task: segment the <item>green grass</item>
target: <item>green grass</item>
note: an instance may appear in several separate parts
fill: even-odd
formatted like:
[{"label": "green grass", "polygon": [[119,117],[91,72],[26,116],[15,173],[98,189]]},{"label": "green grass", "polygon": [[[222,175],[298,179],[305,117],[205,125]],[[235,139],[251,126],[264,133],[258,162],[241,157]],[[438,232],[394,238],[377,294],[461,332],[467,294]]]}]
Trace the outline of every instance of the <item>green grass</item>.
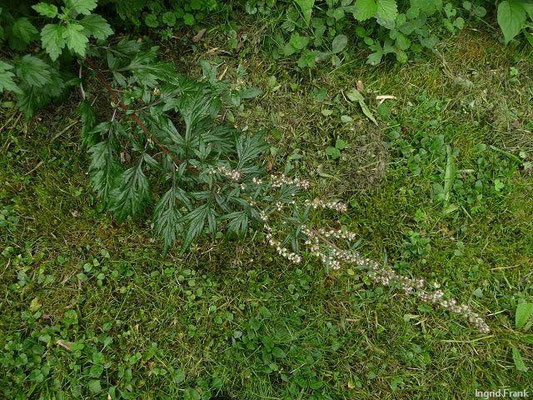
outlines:
[{"label": "green grass", "polygon": [[[265,95],[224,116],[244,128],[265,130],[272,149],[267,157],[274,170],[309,177],[313,183],[312,196],[341,199],[352,205],[340,223],[361,234],[363,252],[378,260],[387,259],[398,271],[439,282],[446,292],[467,303],[487,319],[493,333],[481,336],[460,318],[429,307],[392,290],[375,286],[357,272],[342,270],[328,275],[320,264],[311,260],[298,267],[288,264],[265,245],[261,234],[252,234],[240,241],[204,240],[187,253],[162,255],[162,245],[152,239],[148,218],[117,225],[97,204],[86,179],[87,162],[75,124],[76,94],[66,105],[48,109],[28,124],[11,112],[4,111],[0,144],[0,294],[1,389],[7,398],[103,398],[120,393],[125,398],[205,399],[223,392],[237,399],[474,399],[474,390],[532,389],[533,352],[525,333],[515,331],[514,314],[517,303],[533,300],[533,186],[531,163],[533,159],[532,59],[526,51],[503,47],[484,32],[468,31],[438,47],[439,53],[404,66],[390,65],[370,67],[357,60],[336,69],[295,72],[293,63],[274,62],[253,43],[244,42],[241,54],[228,53],[213,31],[182,59],[178,49],[164,49],[180,70],[197,73],[199,59],[209,59],[234,84],[263,88]],[[344,95],[360,79],[364,86],[367,103],[380,122],[376,128]],[[325,152],[339,137],[349,144],[333,161]],[[529,371],[519,371],[511,354],[516,347]],[[335,216],[325,214],[317,224],[339,226]],[[395,95],[378,109],[374,95]],[[457,173],[447,178],[446,165],[454,162]],[[353,118],[351,122],[342,122],[343,115]]]}]

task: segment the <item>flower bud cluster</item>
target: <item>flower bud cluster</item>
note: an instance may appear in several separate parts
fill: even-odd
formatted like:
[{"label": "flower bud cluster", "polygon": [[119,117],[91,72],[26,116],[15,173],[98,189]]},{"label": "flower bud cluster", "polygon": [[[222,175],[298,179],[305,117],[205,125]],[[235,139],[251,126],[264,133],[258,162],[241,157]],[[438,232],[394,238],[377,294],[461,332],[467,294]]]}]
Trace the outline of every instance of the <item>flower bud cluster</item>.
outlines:
[{"label": "flower bud cluster", "polygon": [[341,202],[333,201],[326,202],[322,200],[318,199],[313,199],[315,200],[306,200],[305,203],[306,206],[310,206],[314,209],[320,208],[324,209],[328,209],[340,212],[346,212],[347,210],[347,205]]},{"label": "flower bud cluster", "polygon": [[239,182],[241,180],[242,176],[241,172],[237,170],[231,170],[226,167],[223,165],[219,165],[215,168],[210,170],[209,174],[213,175],[215,174],[219,174],[230,180],[235,182]]},{"label": "flower bud cluster", "polygon": [[315,231],[305,227],[301,231],[306,237],[305,244],[312,255],[316,256],[325,264],[330,266],[334,269],[339,269],[342,263],[355,265],[369,270],[368,275],[374,282],[387,286],[396,285],[407,294],[416,295],[420,300],[434,304],[449,311],[463,316],[482,333],[489,333],[490,329],[486,322],[466,304],[459,305],[455,299],[444,299],[444,294],[441,290],[431,291],[427,290],[425,279],[411,278],[398,274],[391,267],[382,266],[377,262],[361,256],[359,252],[352,250],[345,250],[338,247],[332,240],[343,239],[353,243],[356,237],[355,233],[338,229],[319,229]]},{"label": "flower bud cluster", "polygon": [[278,254],[283,257],[296,264],[300,263],[302,259],[300,255],[290,251],[286,248],[282,246],[280,242],[273,238],[272,227],[268,223],[268,218],[264,212],[260,212],[261,218],[264,223],[264,229],[267,231],[266,236],[267,242],[271,247],[275,248]]},{"label": "flower bud cluster", "polygon": [[298,178],[290,178],[283,174],[281,175],[270,175],[270,184],[272,188],[278,188],[284,185],[290,185],[295,186],[300,189],[307,190],[310,188],[310,183],[306,180],[302,180]]}]

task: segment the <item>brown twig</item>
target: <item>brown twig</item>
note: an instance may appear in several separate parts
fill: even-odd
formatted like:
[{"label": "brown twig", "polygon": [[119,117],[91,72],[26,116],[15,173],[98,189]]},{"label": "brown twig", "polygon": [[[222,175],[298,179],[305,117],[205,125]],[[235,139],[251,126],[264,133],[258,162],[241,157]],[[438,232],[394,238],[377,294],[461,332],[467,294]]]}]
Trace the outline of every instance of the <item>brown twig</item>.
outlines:
[{"label": "brown twig", "polygon": [[[113,98],[113,102],[121,108],[144,132],[157,147],[158,147],[173,160],[176,165],[179,165],[184,162],[175,157],[170,150],[163,145],[151,132],[148,128],[137,115],[135,111],[128,113],[130,111],[126,105],[122,103],[114,88],[111,87],[102,71],[88,58],[84,59],[92,70],[96,72],[98,81],[103,85]],[[189,167],[190,172],[197,172],[197,170],[193,167]]]}]

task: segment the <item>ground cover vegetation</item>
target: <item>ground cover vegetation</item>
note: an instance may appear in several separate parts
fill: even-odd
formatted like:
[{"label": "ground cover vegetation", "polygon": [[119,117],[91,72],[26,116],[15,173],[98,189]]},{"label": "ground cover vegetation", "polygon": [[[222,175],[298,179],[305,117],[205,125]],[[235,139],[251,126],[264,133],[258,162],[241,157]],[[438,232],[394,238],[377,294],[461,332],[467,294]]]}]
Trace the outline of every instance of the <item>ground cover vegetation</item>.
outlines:
[{"label": "ground cover vegetation", "polygon": [[373,398],[471,398],[476,390],[531,390],[533,211],[531,3],[524,1],[454,3],[382,0],[219,3],[215,1],[165,2],[70,0],[62,2],[8,2],[0,12],[0,88],[3,92],[1,108],[0,201],[1,254],[0,389],[6,398],[161,398],[208,399],[212,397],[302,399]]}]

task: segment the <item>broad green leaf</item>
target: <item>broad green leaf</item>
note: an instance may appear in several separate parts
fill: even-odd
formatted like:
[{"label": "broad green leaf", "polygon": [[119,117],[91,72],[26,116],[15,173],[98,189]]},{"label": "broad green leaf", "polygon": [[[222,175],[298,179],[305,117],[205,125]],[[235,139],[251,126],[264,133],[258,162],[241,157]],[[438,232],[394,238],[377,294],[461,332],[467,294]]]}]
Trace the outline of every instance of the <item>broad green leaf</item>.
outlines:
[{"label": "broad green leaf", "polygon": [[442,8],[442,0],[410,0],[411,8],[413,10],[417,9],[422,11],[426,16],[430,16]]},{"label": "broad green leaf", "polygon": [[297,33],[292,33],[291,36],[289,43],[291,46],[298,50],[301,50],[305,48],[308,44],[310,40],[309,37],[301,36]]},{"label": "broad green leaf", "polygon": [[253,88],[244,89],[240,91],[240,97],[243,99],[249,99],[254,98],[263,94],[263,91],[262,90],[258,88],[252,87]]},{"label": "broad green leaf", "polygon": [[97,0],[66,0],[66,4],[70,7],[71,7],[76,11],[81,14],[87,15],[91,13],[91,11],[95,9],[97,5]]},{"label": "broad green leaf", "polygon": [[41,32],[41,40],[42,46],[54,62],[57,59],[61,53],[62,50],[65,45],[65,41],[63,38],[65,28],[63,26],[56,24],[48,24],[44,26]]},{"label": "broad green leaf", "polygon": [[190,14],[191,13],[186,13],[183,17],[183,18],[185,25],[191,26],[194,25],[195,21],[194,15]]},{"label": "broad green leaf", "polygon": [[26,44],[27,44],[34,40],[38,38],[38,31],[28,19],[24,17],[16,19],[11,28],[12,32],[12,35],[16,37],[16,39],[20,40]]},{"label": "broad green leaf", "polygon": [[316,0],[295,0],[295,1],[301,9],[303,17],[307,24],[308,25],[310,24],[312,12],[315,1]]},{"label": "broad green leaf", "polygon": [[37,57],[30,55],[26,55],[17,62],[15,71],[17,76],[24,82],[31,86],[41,87],[47,84],[51,83],[51,74],[49,65]]},{"label": "broad green leaf", "polygon": [[176,23],[176,16],[174,12],[168,11],[169,12],[165,12],[162,16],[162,21],[168,26],[173,27]]},{"label": "broad green leaf", "polygon": [[379,50],[381,51],[375,51],[375,52],[370,54],[367,58],[367,64],[373,65],[377,65],[381,62],[383,55],[383,51]]},{"label": "broad green leaf", "polygon": [[370,110],[366,104],[364,100],[364,98],[358,90],[354,88],[355,89],[353,89],[346,93],[347,97],[352,101],[357,101],[359,104],[363,112],[373,123],[377,125],[377,122],[375,118]]},{"label": "broad green leaf", "polygon": [[519,351],[516,347],[512,346],[512,356],[515,366],[517,370],[523,372],[527,372],[529,369],[525,364]]},{"label": "broad green leaf", "polygon": [[58,10],[56,6],[52,4],[41,2],[31,7],[36,11],[36,12],[43,16],[47,17],[52,18],[56,17]]},{"label": "broad green leaf", "polygon": [[82,57],[85,57],[86,48],[88,41],[88,39],[83,32],[85,27],[77,23],[72,23],[67,25],[63,33],[63,37],[65,41],[68,48]]},{"label": "broad green leaf", "polygon": [[100,381],[96,379],[94,379],[89,381],[88,386],[89,390],[93,393],[98,393],[102,390]]},{"label": "broad green leaf", "polygon": [[105,19],[99,15],[95,14],[91,14],[86,16],[79,21],[81,25],[85,28],[86,32],[86,36],[92,35],[95,39],[104,40],[108,37],[113,34],[113,30]]},{"label": "broad green leaf", "polygon": [[516,36],[524,25],[526,21],[526,12],[521,3],[511,0],[505,0],[499,4],[497,12],[497,20],[499,25],[502,30],[506,44]]},{"label": "broad green leaf", "polygon": [[526,324],[533,316],[533,303],[522,303],[517,306],[515,314],[515,325],[517,330],[522,329]]},{"label": "broad green leaf", "polygon": [[326,150],[326,154],[335,160],[336,159],[340,158],[341,154],[340,150],[335,147],[331,146],[328,146]]},{"label": "broad green leaf", "polygon": [[100,365],[94,364],[96,365],[92,365],[89,371],[89,373],[90,377],[95,378],[99,378],[103,372],[104,369],[102,365]]},{"label": "broad green leaf", "polygon": [[302,53],[298,61],[298,65],[301,69],[302,68],[308,67],[311,68],[315,66],[316,55],[318,53],[314,51],[310,51],[306,49]]},{"label": "broad green leaf", "polygon": [[148,27],[155,28],[159,26],[159,23],[156,15],[150,13],[145,16],[145,23]]},{"label": "broad green leaf", "polygon": [[348,42],[348,39],[346,35],[338,35],[333,39],[332,44],[332,52],[334,53],[338,53],[344,50]]},{"label": "broad green leaf", "polygon": [[396,0],[376,0],[377,4],[377,8],[376,15],[377,18],[389,21],[394,21],[398,14]]},{"label": "broad green leaf", "polygon": [[355,6],[356,10],[354,14],[355,18],[360,21],[363,21],[376,16],[377,10],[377,5],[375,0],[356,0]]},{"label": "broad green leaf", "polygon": [[533,2],[523,2],[521,3],[523,7],[529,16],[530,19],[533,20]]}]

